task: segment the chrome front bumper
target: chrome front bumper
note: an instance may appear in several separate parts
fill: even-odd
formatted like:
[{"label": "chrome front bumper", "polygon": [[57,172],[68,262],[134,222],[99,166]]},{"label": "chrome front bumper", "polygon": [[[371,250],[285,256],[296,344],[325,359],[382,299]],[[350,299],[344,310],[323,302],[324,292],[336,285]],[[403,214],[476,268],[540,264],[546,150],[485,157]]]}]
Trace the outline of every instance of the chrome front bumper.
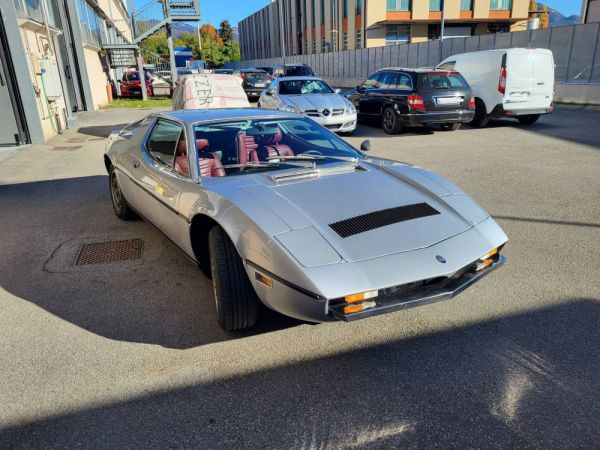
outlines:
[{"label": "chrome front bumper", "polygon": [[437,302],[449,299],[457,295],[488,274],[501,266],[505,262],[505,258],[501,253],[497,261],[487,268],[478,272],[465,272],[456,278],[450,278],[446,281],[440,284],[420,289],[412,293],[396,297],[381,299],[376,298],[370,299],[376,302],[376,306],[362,311],[346,314],[343,311],[348,304],[344,303],[334,304],[328,307],[329,314],[336,319],[346,321],[352,321],[369,317]]}]

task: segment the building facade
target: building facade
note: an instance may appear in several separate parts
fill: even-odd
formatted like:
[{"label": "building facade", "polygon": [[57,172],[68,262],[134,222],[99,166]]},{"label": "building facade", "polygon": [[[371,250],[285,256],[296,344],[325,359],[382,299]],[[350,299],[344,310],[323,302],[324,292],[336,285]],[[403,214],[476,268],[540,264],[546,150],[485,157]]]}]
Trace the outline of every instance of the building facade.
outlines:
[{"label": "building facade", "polygon": [[600,0],[583,0],[581,19],[582,23],[593,23],[600,22]]},{"label": "building facade", "polygon": [[4,125],[0,129],[0,145],[16,145],[30,143],[43,143],[63,130],[76,124],[76,111],[93,110],[109,101],[111,85],[120,75],[120,69],[112,69],[106,52],[102,48],[105,43],[126,43],[130,41],[131,35],[127,10],[122,0],[1,0],[0,7],[0,75],[5,82],[0,84],[0,107],[3,112]]},{"label": "building facade", "polygon": [[282,37],[279,30],[283,29],[283,46],[286,55],[308,54],[360,48],[421,42],[441,38],[442,6],[445,18],[444,37],[460,37],[528,29],[529,0],[274,0],[270,4],[240,22],[239,26],[241,55],[242,60],[282,56]]}]

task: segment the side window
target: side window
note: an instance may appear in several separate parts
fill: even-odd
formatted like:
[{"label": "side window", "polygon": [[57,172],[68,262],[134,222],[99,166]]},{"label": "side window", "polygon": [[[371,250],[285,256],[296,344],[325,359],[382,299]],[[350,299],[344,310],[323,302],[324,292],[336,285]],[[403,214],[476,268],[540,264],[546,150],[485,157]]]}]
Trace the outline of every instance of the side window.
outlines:
[{"label": "side window", "polygon": [[147,144],[147,149],[153,158],[162,165],[173,168],[175,159],[175,152],[178,146],[180,139],[183,135],[183,131],[181,126],[173,122],[162,120],[158,120],[151,132]]},{"label": "side window", "polygon": [[379,88],[380,83],[379,82],[379,77],[383,74],[379,72],[376,72],[367,78],[367,80],[362,84],[362,88],[367,89],[375,89]]},{"label": "side window", "polygon": [[395,82],[396,74],[393,72],[384,72],[380,74],[379,81],[380,83],[378,87],[380,89],[388,89],[393,88],[393,86]]},{"label": "side window", "polygon": [[390,86],[390,89],[407,90],[412,90],[412,80],[410,76],[404,73],[396,73],[394,78],[393,85]]},{"label": "side window", "polygon": [[451,71],[455,69],[456,62],[454,61],[448,61],[438,66],[438,69]]}]

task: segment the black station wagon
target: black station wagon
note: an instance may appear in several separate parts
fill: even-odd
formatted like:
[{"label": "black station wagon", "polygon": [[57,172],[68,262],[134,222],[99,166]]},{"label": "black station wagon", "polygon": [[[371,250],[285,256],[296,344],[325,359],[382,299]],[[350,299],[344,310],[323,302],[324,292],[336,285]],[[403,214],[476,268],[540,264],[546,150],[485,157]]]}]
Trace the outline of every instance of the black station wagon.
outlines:
[{"label": "black station wagon", "polygon": [[457,130],[461,124],[472,120],[475,112],[474,100],[471,89],[465,79],[458,72],[427,69],[386,68],[373,73],[368,79],[355,89],[345,94],[357,109],[359,119],[368,119],[380,121],[385,132],[389,134],[398,134],[404,126],[414,126],[438,124],[445,130]]}]

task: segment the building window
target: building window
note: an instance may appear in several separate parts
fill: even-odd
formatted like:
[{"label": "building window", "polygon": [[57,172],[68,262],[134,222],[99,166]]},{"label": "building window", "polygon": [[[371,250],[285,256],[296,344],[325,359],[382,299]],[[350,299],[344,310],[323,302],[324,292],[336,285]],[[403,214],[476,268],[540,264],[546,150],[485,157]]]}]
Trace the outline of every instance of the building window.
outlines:
[{"label": "building window", "polygon": [[430,0],[429,5],[429,10],[432,11],[436,12],[441,11],[441,0]]},{"label": "building window", "polygon": [[348,16],[348,0],[342,0],[342,16],[343,18],[347,18]]},{"label": "building window", "polygon": [[312,53],[315,54],[316,52],[316,42],[314,39],[312,42]]},{"label": "building window", "polygon": [[355,13],[356,15],[360,15],[362,14],[363,6],[363,0],[356,0],[356,8]]},{"label": "building window", "polygon": [[409,0],[387,0],[387,11],[410,11],[411,9],[411,1]]},{"label": "building window", "polygon": [[311,25],[314,27],[316,23],[315,15],[316,5],[316,0],[312,0],[311,15],[312,20]]},{"label": "building window", "polygon": [[473,8],[473,0],[461,0],[461,2],[460,7],[462,11],[471,11]]},{"label": "building window", "polygon": [[386,45],[390,45],[407,44],[410,42],[410,26],[386,26]]},{"label": "building window", "polygon": [[509,32],[509,24],[505,22],[501,22],[499,23],[489,23],[488,26],[488,32],[491,33],[502,33]]},{"label": "building window", "polygon": [[490,0],[490,10],[508,10],[512,9],[512,0]]},{"label": "building window", "polygon": [[344,30],[343,35],[342,50],[348,50],[348,32]]},{"label": "building window", "polygon": [[356,31],[355,42],[355,48],[358,49],[362,48],[362,31],[361,29],[357,29]]},{"label": "building window", "polygon": [[83,42],[100,47],[102,42],[100,31],[101,25],[103,22],[92,7],[84,0],[78,0],[77,3],[78,16],[80,21],[80,26]]},{"label": "building window", "polygon": [[322,26],[325,22],[325,0],[321,0],[321,15],[320,22]]}]

